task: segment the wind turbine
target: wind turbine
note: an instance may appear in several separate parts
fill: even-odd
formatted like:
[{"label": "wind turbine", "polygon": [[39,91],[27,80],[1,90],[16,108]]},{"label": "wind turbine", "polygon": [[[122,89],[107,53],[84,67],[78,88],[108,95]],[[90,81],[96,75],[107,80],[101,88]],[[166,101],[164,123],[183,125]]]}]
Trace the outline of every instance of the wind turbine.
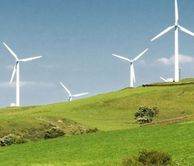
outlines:
[{"label": "wind turbine", "polygon": [[64,88],[67,93],[68,93],[69,97],[68,101],[72,101],[73,97],[78,97],[83,96],[88,94],[88,92],[81,93],[72,95],[68,88],[61,82],[60,81],[60,85]]},{"label": "wind turbine", "polygon": [[153,41],[162,36],[173,29],[174,29],[174,37],[175,43],[174,47],[175,46],[174,50],[175,56],[175,82],[179,82],[180,77],[179,70],[179,32],[178,34],[179,30],[179,29],[183,32],[188,34],[192,36],[194,36],[194,33],[189,30],[185,28],[180,25],[179,24],[179,17],[178,4],[177,0],[175,0],[175,24],[171,26],[170,26],[164,30],[152,39],[150,40]]},{"label": "wind turbine", "polygon": [[113,54],[112,55],[116,57],[126,61],[129,62],[130,66],[130,87],[134,87],[134,82],[136,82],[135,73],[134,68],[134,64],[132,64],[136,61],[148,51],[148,48],[146,49],[138,55],[138,56],[131,60],[125,57],[119,55]]},{"label": "wind turbine", "polygon": [[160,76],[160,79],[164,81],[165,82],[173,82],[174,81],[173,78],[168,78],[166,79]]},{"label": "wind turbine", "polygon": [[42,57],[43,56],[29,57],[31,58],[19,59],[18,57],[10,48],[7,44],[3,42],[3,44],[6,48],[11,54],[15,59],[15,63],[11,78],[10,83],[10,84],[12,83],[15,76],[16,74],[16,102],[15,106],[20,106],[20,62],[25,62],[37,59]]}]

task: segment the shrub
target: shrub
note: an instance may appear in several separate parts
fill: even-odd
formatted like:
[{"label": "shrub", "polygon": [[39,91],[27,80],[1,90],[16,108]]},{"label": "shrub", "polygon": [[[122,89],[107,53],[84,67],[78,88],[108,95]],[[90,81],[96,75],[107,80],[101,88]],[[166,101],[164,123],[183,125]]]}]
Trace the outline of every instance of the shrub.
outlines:
[{"label": "shrub", "polygon": [[166,166],[170,164],[171,164],[171,157],[167,154],[163,152],[153,151],[151,151],[143,150],[139,152],[138,156],[129,157],[128,159],[123,160],[123,165],[126,166],[157,166],[155,165],[160,166]]},{"label": "shrub", "polygon": [[90,128],[86,130],[86,133],[93,133],[98,131],[98,129],[96,128]]},{"label": "shrub", "polygon": [[13,134],[10,134],[5,136],[1,138],[0,139],[0,146],[7,146],[13,144],[18,144],[26,142],[21,136]]},{"label": "shrub", "polygon": [[73,135],[85,134],[97,132],[99,130],[96,128],[86,128],[82,126],[71,126],[70,129],[70,133]]},{"label": "shrub", "polygon": [[44,137],[45,139],[54,138],[65,135],[64,131],[62,130],[58,127],[53,127],[48,130],[46,132]]},{"label": "shrub", "polygon": [[138,161],[143,164],[146,165],[167,165],[171,163],[171,157],[167,154],[163,152],[153,151],[141,150],[143,151],[139,152]]},{"label": "shrub", "polygon": [[159,113],[159,109],[156,107],[151,108],[147,107],[140,107],[136,113],[135,111],[135,116],[134,114],[136,120],[137,120],[138,123],[143,124],[152,122],[153,118]]}]

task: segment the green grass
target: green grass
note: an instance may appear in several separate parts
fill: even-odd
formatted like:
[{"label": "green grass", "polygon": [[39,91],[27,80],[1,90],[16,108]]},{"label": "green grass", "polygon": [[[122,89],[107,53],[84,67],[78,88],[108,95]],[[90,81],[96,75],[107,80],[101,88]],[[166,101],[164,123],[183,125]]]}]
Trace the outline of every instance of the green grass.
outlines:
[{"label": "green grass", "polygon": [[137,109],[141,106],[155,106],[159,107],[160,111],[159,115],[156,120],[156,122],[171,120],[191,116],[194,114],[194,85],[184,85],[186,86],[160,87],[141,87],[133,89],[126,89],[119,91],[93,97],[86,99],[70,102],[72,103],[61,103],[29,108],[29,107],[16,108],[12,108],[0,110],[0,127],[2,132],[4,131],[16,129],[22,130],[25,127],[30,128],[34,126],[40,127],[42,122],[38,119],[47,119],[51,121],[56,122],[61,119],[71,120],[79,123],[85,126],[90,127],[96,127],[101,130],[104,131],[133,128],[138,126],[134,122],[134,114]]},{"label": "green grass", "polygon": [[97,165],[95,166],[104,165],[102,166],[111,165],[120,165],[123,159],[129,156],[137,154],[140,150],[144,149],[153,150],[160,150],[169,153],[174,161],[181,163],[182,159],[186,163],[194,163],[194,146],[193,142],[194,134],[194,123],[193,123],[174,124],[170,125],[166,125],[151,127],[143,127],[134,129],[104,132],[101,132],[93,134],[88,134],[77,136],[65,137],[54,139],[47,141],[41,141],[28,143],[20,145],[15,145],[8,147],[4,148],[0,148],[0,161],[1,165],[10,166],[17,165],[21,166],[28,165],[58,165],[56,166],[70,165],[74,166],[79,165]]},{"label": "green grass", "polygon": [[[113,165],[120,164],[122,159],[129,155],[135,154],[140,150],[144,148],[160,150],[168,152],[173,156],[173,159],[178,160],[185,158],[189,163],[194,163],[194,159],[192,155],[194,150],[192,140],[194,133],[193,123],[188,123],[194,121],[194,83],[194,79],[184,79],[180,85],[172,86],[154,86],[148,87],[128,88],[118,91],[106,94],[99,95],[85,99],[75,101],[52,104],[44,106],[39,106],[15,108],[8,108],[0,109],[0,137],[12,133],[24,135],[28,134],[30,139],[40,139],[41,132],[50,125],[58,126],[67,131],[72,127],[83,126],[86,128],[98,128],[100,132],[93,134],[67,137],[55,139],[47,141],[38,141],[20,145],[15,145],[8,147],[0,147],[0,165],[49,165]],[[139,127],[134,121],[134,114],[140,106],[157,106],[161,111],[154,121],[153,125],[145,127]]]},{"label": "green grass", "polygon": [[184,85],[194,85],[194,79],[192,78],[187,78],[183,79],[178,82],[158,82],[149,84],[145,84],[143,85],[144,87],[155,86],[177,86],[181,85],[179,86]]}]

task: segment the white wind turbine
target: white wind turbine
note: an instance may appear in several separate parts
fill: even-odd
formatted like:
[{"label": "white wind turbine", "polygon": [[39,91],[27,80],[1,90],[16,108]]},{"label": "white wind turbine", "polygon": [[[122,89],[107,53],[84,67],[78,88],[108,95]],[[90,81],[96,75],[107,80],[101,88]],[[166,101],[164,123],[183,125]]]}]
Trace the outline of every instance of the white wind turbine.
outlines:
[{"label": "white wind turbine", "polygon": [[13,56],[15,59],[15,63],[11,78],[10,83],[12,83],[15,76],[16,74],[16,102],[15,106],[20,106],[20,62],[25,62],[37,59],[42,57],[43,56],[32,57],[23,59],[19,59],[17,55],[9,48],[7,44],[3,42],[3,44],[7,49]]},{"label": "white wind turbine", "polygon": [[64,88],[67,93],[68,93],[69,97],[68,101],[72,101],[73,97],[78,97],[83,96],[88,94],[88,92],[81,93],[72,95],[68,88],[61,82],[60,81],[60,85]]},{"label": "white wind turbine", "polygon": [[175,0],[175,24],[171,26],[170,26],[164,30],[159,34],[152,39],[150,40],[153,41],[162,36],[171,30],[174,29],[175,34],[174,35],[175,45],[173,46],[175,46],[174,50],[175,56],[175,82],[179,82],[180,77],[179,68],[179,33],[178,35],[179,29],[184,32],[192,36],[194,36],[194,33],[185,28],[180,25],[179,24],[179,17],[178,4],[177,0]]},{"label": "white wind turbine", "polygon": [[125,57],[114,54],[111,54],[114,56],[121,59],[126,61],[129,62],[130,66],[130,87],[134,87],[134,82],[136,82],[135,73],[134,68],[134,64],[132,64],[136,61],[148,51],[148,48],[146,49],[138,55],[138,56],[131,60]]},{"label": "white wind turbine", "polygon": [[166,79],[160,76],[160,79],[164,81],[165,82],[174,82],[173,78],[168,78]]}]

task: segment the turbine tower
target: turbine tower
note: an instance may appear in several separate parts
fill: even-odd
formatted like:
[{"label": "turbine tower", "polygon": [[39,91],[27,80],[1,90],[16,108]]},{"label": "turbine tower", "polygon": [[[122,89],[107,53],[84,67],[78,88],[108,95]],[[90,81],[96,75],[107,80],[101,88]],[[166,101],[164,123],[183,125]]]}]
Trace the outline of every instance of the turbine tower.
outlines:
[{"label": "turbine tower", "polygon": [[178,4],[177,0],[175,0],[175,24],[171,26],[170,26],[164,30],[159,34],[152,39],[150,40],[153,41],[162,36],[173,29],[174,29],[174,37],[175,43],[174,47],[175,61],[175,82],[179,82],[180,77],[179,70],[179,30],[181,30],[181,31],[186,33],[192,36],[194,36],[194,33],[189,30],[185,28],[180,25],[179,24],[179,17]]},{"label": "turbine tower", "polygon": [[43,56],[32,57],[23,59],[19,59],[17,55],[9,48],[7,44],[3,42],[3,44],[6,48],[11,54],[15,59],[15,63],[11,78],[10,83],[12,83],[15,76],[16,74],[16,102],[15,106],[20,106],[20,62],[25,62],[37,59],[42,57]]},{"label": "turbine tower", "polygon": [[60,85],[64,88],[67,93],[68,93],[69,97],[68,101],[72,101],[73,97],[78,97],[83,96],[88,94],[88,92],[81,93],[72,95],[68,88],[61,82],[60,81]]},{"label": "turbine tower", "polygon": [[138,56],[131,60],[125,57],[119,55],[113,54],[112,55],[116,57],[126,61],[129,62],[130,66],[130,87],[134,87],[134,84],[136,81],[135,73],[134,68],[134,64],[132,64],[136,61],[148,51],[148,48],[146,49],[138,55]]}]

